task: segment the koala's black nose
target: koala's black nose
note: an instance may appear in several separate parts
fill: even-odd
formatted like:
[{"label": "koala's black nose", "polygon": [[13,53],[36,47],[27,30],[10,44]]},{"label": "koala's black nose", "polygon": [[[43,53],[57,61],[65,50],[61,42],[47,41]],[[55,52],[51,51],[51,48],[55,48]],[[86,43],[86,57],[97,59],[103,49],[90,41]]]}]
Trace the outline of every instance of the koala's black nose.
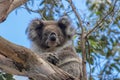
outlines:
[{"label": "koala's black nose", "polygon": [[52,41],[56,41],[56,34],[55,33],[51,33],[50,36],[50,40]]}]

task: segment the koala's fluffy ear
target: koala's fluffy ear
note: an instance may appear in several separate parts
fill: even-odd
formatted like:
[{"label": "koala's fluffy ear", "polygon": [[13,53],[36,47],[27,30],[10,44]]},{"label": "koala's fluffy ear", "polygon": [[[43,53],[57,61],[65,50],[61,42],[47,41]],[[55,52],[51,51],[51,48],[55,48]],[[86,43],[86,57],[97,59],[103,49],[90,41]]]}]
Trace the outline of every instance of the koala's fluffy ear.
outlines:
[{"label": "koala's fluffy ear", "polygon": [[65,16],[61,18],[58,20],[58,26],[62,28],[63,29],[64,29],[70,25],[70,21],[67,16]]},{"label": "koala's fluffy ear", "polygon": [[38,19],[36,19],[31,22],[31,26],[35,27],[35,29],[41,29],[44,25],[43,21]]},{"label": "koala's fluffy ear", "polygon": [[44,25],[43,21],[39,19],[36,19],[32,20],[28,28],[26,29],[26,33],[30,32],[28,31],[39,29],[43,27]]},{"label": "koala's fluffy ear", "polygon": [[33,40],[37,37],[38,33],[37,32],[41,33],[39,32],[41,32],[44,25],[43,21],[38,19],[33,19],[35,20],[32,20],[30,24],[29,25],[29,26],[26,30],[27,35],[28,33],[28,38],[32,40]]},{"label": "koala's fluffy ear", "polygon": [[64,31],[65,31],[68,38],[71,39],[75,33],[75,31],[72,24],[71,23],[70,18],[69,20],[67,16],[65,16],[61,18],[58,20],[58,26]]}]

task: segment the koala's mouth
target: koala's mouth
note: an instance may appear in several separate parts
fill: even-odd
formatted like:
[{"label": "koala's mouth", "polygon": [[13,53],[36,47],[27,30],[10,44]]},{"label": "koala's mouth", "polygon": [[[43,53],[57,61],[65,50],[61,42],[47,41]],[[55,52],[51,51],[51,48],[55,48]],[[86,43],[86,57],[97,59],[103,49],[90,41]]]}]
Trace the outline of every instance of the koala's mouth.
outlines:
[{"label": "koala's mouth", "polygon": [[54,47],[58,47],[56,46],[60,44],[56,41],[52,41],[48,40],[46,43],[49,48]]}]

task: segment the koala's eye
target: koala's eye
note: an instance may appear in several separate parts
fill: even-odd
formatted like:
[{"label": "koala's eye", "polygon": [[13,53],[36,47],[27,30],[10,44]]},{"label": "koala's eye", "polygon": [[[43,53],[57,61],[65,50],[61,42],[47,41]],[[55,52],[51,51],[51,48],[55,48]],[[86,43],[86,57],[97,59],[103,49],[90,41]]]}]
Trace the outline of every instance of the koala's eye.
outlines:
[{"label": "koala's eye", "polygon": [[69,38],[67,39],[71,39],[71,35],[66,36]]},{"label": "koala's eye", "polygon": [[44,33],[44,36],[48,36],[48,33]]},{"label": "koala's eye", "polygon": [[37,30],[41,30],[42,29],[41,25],[36,25],[35,29]]}]

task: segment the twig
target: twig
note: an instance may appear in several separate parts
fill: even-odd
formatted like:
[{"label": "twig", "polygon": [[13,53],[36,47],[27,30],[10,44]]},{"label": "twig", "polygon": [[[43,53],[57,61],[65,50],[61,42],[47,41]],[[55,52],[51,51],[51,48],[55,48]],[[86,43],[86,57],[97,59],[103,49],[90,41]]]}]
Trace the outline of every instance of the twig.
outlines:
[{"label": "twig", "polygon": [[[88,39],[86,40],[88,41],[86,41],[88,45],[88,51],[89,59],[88,59],[90,63],[90,53],[91,53],[90,49],[90,45]],[[89,63],[90,72],[89,76],[90,74],[90,78],[89,79],[91,80],[92,78],[92,74],[91,76],[92,71],[90,70],[92,70],[90,65]]]},{"label": "twig", "polygon": [[107,18],[109,14],[110,15],[113,11],[115,7],[115,5],[117,1],[118,0],[115,0],[113,7],[111,10],[111,11],[108,12],[103,18],[99,20],[92,30],[89,31],[86,36],[87,37],[97,28],[98,28],[101,23],[106,19],[106,16]]},{"label": "twig", "polygon": [[81,29],[83,32],[83,28],[82,21],[77,10],[76,9],[72,1],[73,0],[68,0],[68,3],[69,1],[71,8],[72,6],[72,10],[73,10],[75,14],[78,19]]},{"label": "twig", "polygon": [[20,7],[26,9],[27,10],[35,13],[39,13],[39,10],[34,10],[30,9],[26,4],[25,7]]},{"label": "twig", "polygon": [[25,4],[24,7],[20,7],[25,9],[30,13],[31,12],[38,13],[39,14],[42,19],[43,17],[43,20],[46,20],[43,15],[43,13],[44,9],[41,13],[40,10],[41,9],[35,10],[34,10],[30,8]]}]

